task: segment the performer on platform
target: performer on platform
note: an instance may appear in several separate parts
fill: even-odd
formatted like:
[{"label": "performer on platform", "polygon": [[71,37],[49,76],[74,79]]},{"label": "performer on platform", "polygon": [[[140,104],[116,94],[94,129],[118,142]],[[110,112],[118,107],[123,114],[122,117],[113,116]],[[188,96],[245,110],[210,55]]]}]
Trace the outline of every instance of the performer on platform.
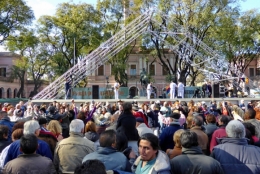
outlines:
[{"label": "performer on platform", "polygon": [[205,82],[202,86],[202,98],[205,98],[206,96],[207,86],[207,82]]},{"label": "performer on platform", "polygon": [[119,90],[120,86],[118,82],[116,81],[114,85],[114,89],[115,99],[119,99]]},{"label": "performer on platform", "polygon": [[170,99],[174,99],[175,95],[175,90],[177,86],[176,83],[174,83],[173,79],[170,84]]},{"label": "performer on platform", "polygon": [[178,97],[184,98],[184,84],[180,81],[179,80],[178,87]]},{"label": "performer on platform", "polygon": [[208,82],[207,91],[208,89],[208,98],[211,98],[212,92],[212,87],[211,82]]},{"label": "performer on platform", "polygon": [[152,90],[152,82],[150,82],[149,84],[148,82],[147,89],[147,99],[150,99],[151,94]]},{"label": "performer on platform", "polygon": [[71,92],[71,82],[72,82],[70,78],[67,78],[65,84],[65,100],[70,98]]}]

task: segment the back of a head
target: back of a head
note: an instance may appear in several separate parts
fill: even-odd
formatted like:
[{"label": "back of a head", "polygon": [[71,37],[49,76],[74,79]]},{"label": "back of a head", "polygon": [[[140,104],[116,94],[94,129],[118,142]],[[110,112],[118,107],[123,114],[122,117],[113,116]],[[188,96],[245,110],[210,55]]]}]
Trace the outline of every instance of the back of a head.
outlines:
[{"label": "back of a head", "polygon": [[33,134],[27,134],[23,136],[22,136],[20,140],[20,147],[23,153],[26,154],[32,154],[37,150],[38,146],[38,141],[37,137]]},{"label": "back of a head", "polygon": [[203,118],[200,116],[195,116],[193,117],[193,121],[195,125],[196,126],[202,126],[203,124]]},{"label": "back of a head", "polygon": [[127,102],[123,103],[123,108],[124,112],[131,112],[132,110],[132,104],[130,102]]},{"label": "back of a head", "polygon": [[20,139],[23,135],[23,129],[19,128],[17,129],[15,129],[12,133],[12,141],[14,141]]},{"label": "back of a head", "polygon": [[226,132],[228,137],[233,138],[244,138],[246,133],[245,131],[245,127],[244,126],[240,121],[236,120],[233,120],[229,122],[226,127]]},{"label": "back of a head", "polygon": [[105,166],[101,161],[97,160],[88,160],[78,166],[76,168],[74,172],[74,174],[106,174],[106,170]]},{"label": "back of a head", "polygon": [[256,111],[252,108],[248,108],[246,112],[245,113],[245,117],[249,119],[255,119],[256,113]]},{"label": "back of a head", "polygon": [[177,147],[181,148],[180,135],[181,137],[181,134],[185,131],[182,129],[177,130],[174,134],[173,139],[173,140],[175,144],[175,147]]},{"label": "back of a head", "polygon": [[190,148],[196,146],[198,146],[198,138],[196,133],[191,131],[186,131],[182,132],[180,139],[181,143],[181,146],[184,148]]},{"label": "back of a head", "polygon": [[30,134],[35,134],[35,131],[38,129],[40,129],[40,125],[39,125],[38,121],[34,120],[29,120],[31,121],[26,121],[24,124],[23,134],[25,135]]},{"label": "back of a head", "polygon": [[221,115],[219,119],[220,119],[220,120],[225,126],[230,122],[231,118],[229,116]]},{"label": "back of a head", "polygon": [[112,144],[116,142],[116,133],[112,128],[111,130],[107,130],[101,133],[99,140],[100,146],[103,147],[112,147]]},{"label": "back of a head", "polygon": [[4,125],[0,125],[0,140],[3,140],[8,138],[8,133],[9,129],[8,126]]},{"label": "back of a head", "polygon": [[82,120],[78,119],[75,119],[71,121],[70,126],[70,132],[79,133],[81,133],[84,128],[84,124]]}]

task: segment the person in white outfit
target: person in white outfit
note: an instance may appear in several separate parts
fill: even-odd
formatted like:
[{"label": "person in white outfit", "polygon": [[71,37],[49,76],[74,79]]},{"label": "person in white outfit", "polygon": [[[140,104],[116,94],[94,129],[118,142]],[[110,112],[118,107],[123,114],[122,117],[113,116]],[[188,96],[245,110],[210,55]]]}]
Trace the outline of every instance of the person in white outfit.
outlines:
[{"label": "person in white outfit", "polygon": [[183,83],[179,81],[178,86],[178,96],[182,98],[184,98],[184,87]]},{"label": "person in white outfit", "polygon": [[151,94],[152,90],[152,83],[150,82],[147,86],[147,99],[150,99]]},{"label": "person in white outfit", "polygon": [[175,93],[175,88],[178,86],[174,83],[173,79],[172,82],[170,84],[170,99],[174,99]]},{"label": "person in white outfit", "polygon": [[114,89],[115,99],[119,99],[119,88],[120,86],[118,82],[116,81],[114,85]]}]

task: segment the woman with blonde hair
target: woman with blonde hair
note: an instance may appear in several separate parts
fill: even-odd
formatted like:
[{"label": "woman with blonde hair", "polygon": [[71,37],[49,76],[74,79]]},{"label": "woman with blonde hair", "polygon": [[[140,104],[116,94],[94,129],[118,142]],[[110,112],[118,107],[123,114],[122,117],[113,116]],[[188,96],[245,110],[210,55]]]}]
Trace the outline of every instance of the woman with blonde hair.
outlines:
[{"label": "woman with blonde hair", "polygon": [[85,127],[85,137],[93,142],[96,142],[99,138],[99,136],[97,132],[96,125],[94,122],[90,121],[88,121]]},{"label": "woman with blonde hair", "polygon": [[58,141],[61,141],[63,139],[62,132],[62,128],[59,122],[60,121],[55,120],[51,120],[47,126],[47,129],[55,135]]},{"label": "woman with blonde hair", "polygon": [[174,148],[172,149],[168,149],[167,148],[166,153],[170,159],[171,159],[177,156],[182,154],[182,148],[180,140],[180,138],[181,134],[186,130],[180,129],[178,130],[174,133],[173,140],[175,144]]}]

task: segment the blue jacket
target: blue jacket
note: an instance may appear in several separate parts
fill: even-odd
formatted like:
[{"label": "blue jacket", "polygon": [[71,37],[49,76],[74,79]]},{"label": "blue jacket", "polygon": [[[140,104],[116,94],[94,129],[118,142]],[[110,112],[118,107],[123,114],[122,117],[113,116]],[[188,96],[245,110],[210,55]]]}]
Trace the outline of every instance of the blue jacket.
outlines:
[{"label": "blue jacket", "polygon": [[[18,157],[18,155],[23,154],[20,151],[20,140],[18,140],[14,142],[10,145],[9,151],[8,149],[7,155],[4,162],[4,165],[10,161]],[[36,153],[49,158],[52,160],[53,158],[52,153],[49,146],[45,141],[38,139],[38,144],[39,146],[36,152]]]},{"label": "blue jacket", "polygon": [[166,151],[168,149],[173,149],[174,146],[173,137],[174,134],[177,130],[182,129],[182,128],[179,123],[180,122],[172,122],[169,127],[164,128],[160,136],[159,137],[160,146],[163,151]]},{"label": "blue jacket", "polygon": [[233,174],[255,174],[260,173],[260,148],[252,145],[248,145],[247,139],[243,138],[242,139],[234,138],[224,138],[219,140],[222,143],[214,147],[211,156],[215,159],[220,162],[222,168],[226,174],[232,173]]},{"label": "blue jacket", "polygon": [[9,128],[8,131],[8,140],[11,141],[12,128],[14,124],[15,123],[11,122],[9,117],[7,116],[3,118],[0,120],[0,125],[4,125],[8,127]]},{"label": "blue jacket", "polygon": [[116,170],[127,171],[131,172],[131,166],[128,160],[124,154],[111,147],[98,147],[97,151],[91,153],[86,155],[83,159],[82,163],[88,160],[93,159],[97,159],[103,162],[106,168],[106,170]]}]

